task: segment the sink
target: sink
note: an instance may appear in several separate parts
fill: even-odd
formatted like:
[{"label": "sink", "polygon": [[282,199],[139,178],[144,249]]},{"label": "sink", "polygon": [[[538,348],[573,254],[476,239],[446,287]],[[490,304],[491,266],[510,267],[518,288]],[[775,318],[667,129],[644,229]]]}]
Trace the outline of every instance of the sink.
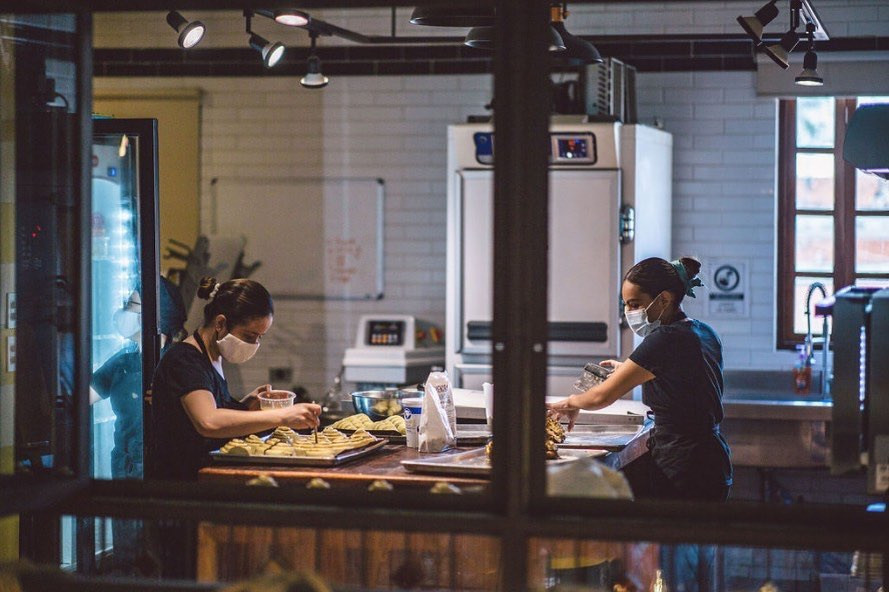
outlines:
[{"label": "sink", "polygon": [[779,370],[725,370],[724,375],[725,382],[724,395],[724,401],[797,401],[802,402],[809,401],[820,402],[824,400],[821,394],[821,371],[813,371],[810,393],[804,396],[793,391],[793,380],[789,371]]}]

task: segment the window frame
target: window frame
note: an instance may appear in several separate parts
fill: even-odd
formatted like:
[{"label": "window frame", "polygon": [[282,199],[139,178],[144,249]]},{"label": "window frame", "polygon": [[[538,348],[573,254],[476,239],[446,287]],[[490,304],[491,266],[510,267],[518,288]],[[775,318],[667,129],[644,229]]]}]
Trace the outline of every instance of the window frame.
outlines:
[{"label": "window frame", "polygon": [[[835,129],[834,148],[798,148],[796,131],[797,99],[780,99],[778,113],[778,192],[776,340],[776,349],[792,349],[803,341],[805,334],[794,332],[794,280],[799,275],[823,279],[825,284],[832,285],[834,293],[843,287],[855,283],[855,278],[889,278],[889,273],[855,273],[856,220],[857,216],[889,216],[889,211],[883,212],[857,211],[856,206],[856,169],[843,159],[844,138],[848,122],[857,107],[858,98],[834,97]],[[834,155],[834,245],[834,273],[816,272],[797,272],[796,267],[796,216],[809,214],[826,215],[824,210],[797,209],[796,204],[796,156],[801,153]]]}]

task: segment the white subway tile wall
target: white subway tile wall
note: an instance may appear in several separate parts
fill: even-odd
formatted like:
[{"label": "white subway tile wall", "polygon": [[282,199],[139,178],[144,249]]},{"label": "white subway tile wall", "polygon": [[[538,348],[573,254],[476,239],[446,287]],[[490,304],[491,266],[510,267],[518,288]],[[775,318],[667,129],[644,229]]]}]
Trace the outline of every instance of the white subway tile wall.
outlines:
[{"label": "white subway tile wall", "polygon": [[[490,75],[445,76],[335,77],[323,92],[305,91],[291,78],[97,78],[95,89],[129,89],[199,88],[203,91],[202,132],[202,227],[207,232],[210,181],[218,175],[270,176],[299,171],[316,176],[377,176],[386,180],[385,299],[378,301],[277,302],[276,324],[255,360],[242,368],[244,385],[265,383],[271,367],[292,367],[295,382],[318,396],[340,368],[343,351],[353,341],[360,313],[408,313],[443,324],[445,302],[446,126],[480,112],[492,97]],[[793,355],[774,348],[775,264],[775,192],[776,100],[756,96],[754,72],[641,73],[637,78],[640,120],[647,124],[659,119],[674,136],[673,253],[708,257],[742,257],[750,261],[750,318],[730,321],[707,318],[704,298],[686,300],[690,313],[712,323],[723,338],[727,368],[778,368],[791,366]],[[576,6],[568,20],[574,33],[631,34],[660,33],[738,33],[735,16],[752,13],[758,2],[689,3]],[[175,40],[157,13],[98,14],[95,20],[96,47],[174,46]],[[884,0],[820,1],[817,6],[833,37],[885,33],[889,19]],[[189,18],[201,17],[209,28],[208,47],[237,46],[243,42],[242,22],[235,13],[188,13]],[[323,18],[369,33],[388,34],[388,11],[325,11]],[[399,9],[398,34],[454,34],[451,30],[408,26],[406,9]],[[304,32],[285,31],[289,43],[304,43]],[[259,32],[281,31],[268,21]]]}]

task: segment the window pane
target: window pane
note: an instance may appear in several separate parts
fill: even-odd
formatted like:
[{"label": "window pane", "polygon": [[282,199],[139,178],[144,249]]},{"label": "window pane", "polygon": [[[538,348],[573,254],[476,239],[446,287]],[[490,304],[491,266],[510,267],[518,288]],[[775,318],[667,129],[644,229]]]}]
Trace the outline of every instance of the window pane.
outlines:
[{"label": "window pane", "polygon": [[869,104],[878,104],[889,103],[889,96],[867,96],[863,97],[858,97],[858,105]]},{"label": "window pane", "polygon": [[861,217],[856,217],[856,259],[855,270],[859,273],[889,273],[889,217]]},{"label": "window pane", "polygon": [[[793,311],[794,327],[794,332],[800,334],[805,334],[807,331],[807,326],[805,314],[805,302],[809,286],[816,282],[822,283],[826,290],[829,297],[833,292],[833,283],[831,279],[827,278],[806,277],[800,276],[794,280],[794,307]],[[811,303],[813,313],[812,320],[812,331],[813,335],[818,335],[822,334],[823,320],[821,317],[814,316],[814,306],[823,299],[821,292],[816,289],[813,293],[810,303]]]},{"label": "window pane", "polygon": [[796,185],[796,208],[801,209],[817,209],[832,210],[834,206],[834,154],[824,154],[798,153],[796,159],[797,178]]},{"label": "window pane", "polygon": [[861,210],[889,210],[889,181],[867,173],[857,170],[856,173],[856,209]]},{"label": "window pane", "polygon": [[855,285],[863,287],[874,287],[885,288],[889,287],[889,278],[869,278],[855,277]]},{"label": "window pane", "polygon": [[795,254],[797,271],[822,272],[833,272],[834,262],[834,220],[832,216],[801,215],[796,217],[796,245]]},{"label": "window pane", "polygon": [[818,148],[829,148],[834,146],[835,105],[833,97],[802,97],[797,100],[797,147]]}]

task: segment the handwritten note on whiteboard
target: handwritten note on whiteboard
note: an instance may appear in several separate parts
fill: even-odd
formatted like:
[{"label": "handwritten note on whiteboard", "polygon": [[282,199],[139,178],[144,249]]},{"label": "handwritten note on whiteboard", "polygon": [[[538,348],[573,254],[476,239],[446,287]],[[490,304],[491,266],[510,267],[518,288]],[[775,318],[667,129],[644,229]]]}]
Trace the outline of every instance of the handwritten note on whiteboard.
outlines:
[{"label": "handwritten note on whiteboard", "polygon": [[265,285],[274,297],[301,299],[380,299],[383,294],[383,215],[385,188],[382,178],[271,178],[217,177],[211,183],[211,213],[208,231],[213,234],[246,237],[244,263],[260,261],[261,265],[251,277]]}]

